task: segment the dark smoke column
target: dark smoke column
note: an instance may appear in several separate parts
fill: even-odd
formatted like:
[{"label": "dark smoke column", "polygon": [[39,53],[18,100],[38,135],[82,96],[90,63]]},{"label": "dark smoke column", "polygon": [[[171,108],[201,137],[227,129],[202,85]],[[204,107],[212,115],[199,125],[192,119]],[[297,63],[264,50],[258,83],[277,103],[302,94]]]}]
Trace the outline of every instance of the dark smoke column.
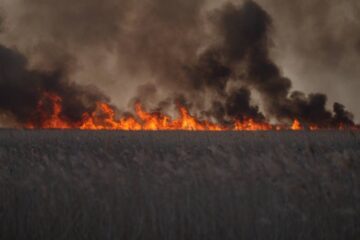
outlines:
[{"label": "dark smoke column", "polygon": [[[75,125],[81,118],[84,113],[90,113],[95,109],[97,101],[108,102],[107,98],[93,89],[82,87],[72,82],[68,81],[64,71],[60,69],[56,71],[44,72],[27,69],[27,59],[17,51],[4,47],[0,45],[0,111],[16,121],[21,126],[31,123],[35,127],[41,127],[43,122],[52,115],[54,110],[53,103],[46,95],[53,94],[61,99],[62,110],[60,114],[62,119],[75,127]],[[41,113],[37,112],[39,103],[43,104]]]},{"label": "dark smoke column", "polygon": [[[298,91],[291,92],[292,85],[291,80],[282,75],[280,68],[272,60],[269,53],[272,41],[270,37],[272,27],[272,20],[268,13],[253,1],[247,1],[242,5],[226,4],[220,9],[214,11],[212,20],[220,41],[207,49],[199,56],[196,65],[187,68],[192,83],[196,90],[212,89],[223,97],[222,101],[214,100],[213,108],[209,112],[221,121],[228,117],[239,119],[249,117],[259,120],[263,119],[264,114],[260,113],[257,106],[251,106],[251,98],[250,89],[255,89],[261,96],[267,117],[274,117],[280,121],[290,121],[297,119],[306,124],[312,124],[322,127],[354,126],[353,115],[345,110],[344,106],[338,103],[334,104],[334,114],[326,109],[327,97],[323,94],[318,93],[307,95]],[[242,87],[236,89],[226,90],[226,87],[232,80]]]}]

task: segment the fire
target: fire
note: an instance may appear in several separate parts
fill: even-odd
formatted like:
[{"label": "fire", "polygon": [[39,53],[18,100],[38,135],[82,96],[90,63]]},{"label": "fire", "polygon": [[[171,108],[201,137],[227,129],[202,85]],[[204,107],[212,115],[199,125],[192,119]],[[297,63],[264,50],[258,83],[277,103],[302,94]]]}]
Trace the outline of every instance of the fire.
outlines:
[{"label": "fire", "polygon": [[[44,93],[43,97],[42,98],[38,103],[36,110],[34,114],[34,118],[38,118],[42,121],[41,128],[48,129],[67,129],[75,127],[67,121],[63,120],[61,116],[62,108],[62,99],[58,96],[54,94],[48,93]],[[28,123],[27,125],[26,123],[26,128],[37,128],[32,123]],[[47,107],[51,108],[51,112],[49,114],[46,110]],[[47,106],[47,102],[48,103],[52,106]]]},{"label": "fire", "polygon": [[[85,113],[80,129],[89,130],[145,130],[151,131],[160,130],[176,130],[199,131],[215,131],[228,130],[224,127],[207,121],[200,121],[191,115],[185,107],[179,107],[179,118],[174,120],[169,116],[158,112],[150,113],[145,111],[140,103],[136,103],[135,108],[136,117],[123,117],[119,119],[116,119],[114,110],[108,105],[104,103],[99,103],[96,111],[90,116]],[[102,118],[98,116],[103,115]]]},{"label": "fire", "polygon": [[249,119],[247,120],[242,122],[238,121],[235,122],[234,126],[234,130],[237,131],[263,131],[272,130],[274,127],[269,124],[265,123],[258,123],[253,120],[254,119]]},{"label": "fire", "polygon": [[115,112],[108,104],[102,103],[98,103],[96,111],[95,111],[89,116],[86,112],[83,116],[83,120],[79,128],[83,130],[141,130],[141,125],[133,118],[123,118],[116,121]]},{"label": "fire", "polygon": [[[25,128],[58,129],[102,130],[149,131],[165,130],[166,131],[174,130],[191,131],[263,131],[274,130],[278,131],[287,129],[296,131],[304,129],[298,119],[294,119],[292,126],[274,125],[268,123],[256,121],[250,118],[241,121],[236,120],[231,124],[225,125],[205,120],[201,120],[190,114],[189,110],[183,106],[178,106],[178,118],[174,119],[170,116],[160,112],[147,112],[140,103],[136,103],[134,108],[135,116],[131,115],[125,116],[118,118],[114,108],[108,104],[99,102],[93,112],[83,114],[81,119],[77,122],[73,122],[65,118],[62,112],[62,100],[58,95],[50,93],[45,93],[39,103],[32,119],[29,123],[25,125]],[[317,130],[321,127],[314,125],[309,125],[309,130]]]},{"label": "fire", "polygon": [[297,119],[295,119],[291,127],[291,130],[298,131],[303,129],[300,123]]}]

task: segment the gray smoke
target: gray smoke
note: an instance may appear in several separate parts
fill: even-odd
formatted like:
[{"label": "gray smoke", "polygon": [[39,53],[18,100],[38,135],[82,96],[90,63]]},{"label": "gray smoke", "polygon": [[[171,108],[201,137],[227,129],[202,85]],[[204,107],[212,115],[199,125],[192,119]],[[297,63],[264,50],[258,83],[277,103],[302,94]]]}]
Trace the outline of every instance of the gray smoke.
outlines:
[{"label": "gray smoke", "polygon": [[359,101],[358,92],[360,88],[360,70],[357,66],[360,59],[359,49],[360,33],[360,2],[356,0],[339,1],[333,0],[296,0],[292,1],[280,0],[259,0],[259,2],[270,14],[273,18],[276,33],[273,34],[276,44],[276,48],[273,52],[277,61],[283,68],[287,75],[291,77],[295,88],[308,92],[318,91],[326,93],[331,101],[340,101],[345,103],[348,107],[354,111],[356,116],[360,116],[360,109],[356,106]]},{"label": "gray smoke", "polygon": [[[66,83],[66,92],[78,92],[71,89],[82,89],[78,83],[90,83],[94,84],[110,95],[116,101],[133,103],[137,99],[158,110],[166,109],[173,102],[186,104],[197,115],[214,118],[223,123],[238,119],[254,118],[259,121],[265,121],[269,118],[275,118],[281,121],[290,121],[297,118],[304,122],[332,126],[341,124],[353,125],[353,115],[347,111],[343,105],[335,103],[332,111],[328,110],[326,95],[318,93],[307,95],[298,91],[292,93],[292,81],[286,77],[277,63],[273,60],[274,36],[277,43],[286,39],[279,32],[297,32],[297,29],[291,27],[291,23],[301,24],[297,34],[304,34],[304,38],[292,39],[293,49],[302,61],[307,52],[312,57],[308,62],[322,62],[321,70],[342,65],[347,57],[345,50],[351,41],[358,50],[360,39],[353,41],[357,34],[344,30],[343,35],[337,32],[331,34],[331,26],[338,26],[335,22],[328,22],[333,13],[332,5],[319,0],[317,6],[309,2],[294,1],[299,11],[296,15],[289,12],[293,5],[285,1],[281,6],[270,1],[260,0],[261,6],[252,0],[236,3],[225,3],[215,9],[209,9],[209,1],[201,0],[192,1],[172,0],[144,0],[136,2],[129,0],[118,1],[112,0],[47,1],[41,0],[0,0],[5,18],[0,40],[8,51],[12,51],[23,58],[23,63],[18,65],[26,74],[35,72],[40,75],[57,75],[55,83]],[[325,26],[321,31],[315,27],[309,26],[304,16],[312,16],[311,21],[316,21]],[[108,100],[99,92],[89,94],[93,100],[102,99]],[[90,110],[95,103],[87,103],[91,108],[81,108],[78,115]],[[279,24],[286,18],[290,19],[290,24]],[[261,99],[252,99],[254,91],[259,95]],[[139,86],[138,91],[128,91],[129,88],[135,89]],[[307,50],[302,50],[303,46],[309,46]],[[1,107],[8,112],[14,111]],[[309,12],[310,5],[314,12]],[[85,89],[82,94],[88,95]],[[348,35],[352,37],[345,41]]]},{"label": "gray smoke", "polygon": [[[190,75],[195,87],[208,87],[220,92],[225,99],[225,104],[223,108],[219,108],[219,101],[215,105],[220,112],[214,115],[218,117],[226,115],[240,119],[248,117],[259,119],[258,108],[250,106],[250,93],[243,97],[235,97],[225,91],[227,83],[231,78],[246,86],[256,89],[261,94],[267,113],[281,120],[286,119],[290,120],[296,118],[306,123],[327,126],[336,126],[340,124],[335,118],[339,103],[334,104],[334,114],[326,109],[327,98],[324,94],[315,93],[308,96],[300,92],[291,93],[292,82],[284,76],[275,62],[271,59],[269,50],[272,43],[270,36],[272,28],[272,20],[268,13],[253,1],[247,1],[242,5],[227,4],[214,13],[214,23],[221,39],[218,43],[208,49],[201,55],[195,68],[190,68]],[[353,125],[353,116],[347,113],[342,115],[346,124]],[[238,69],[242,69],[242,74],[238,76]],[[245,92],[241,88],[239,92]],[[240,107],[244,104],[248,107]]]},{"label": "gray smoke", "polygon": [[[54,113],[54,109],[53,102],[45,94],[55,94],[62,98],[62,108],[61,117],[71,123],[76,123],[81,120],[83,113],[90,113],[95,110],[97,101],[109,102],[107,98],[95,89],[78,85],[69,81],[66,77],[65,71],[62,68],[55,71],[47,72],[31,70],[26,69],[27,61],[25,57],[14,50],[6,48],[0,45],[0,108],[2,112],[12,117],[20,124],[30,124],[36,127],[41,127],[42,123]],[[44,106],[41,110],[41,113],[37,112],[40,101],[42,101]]]}]

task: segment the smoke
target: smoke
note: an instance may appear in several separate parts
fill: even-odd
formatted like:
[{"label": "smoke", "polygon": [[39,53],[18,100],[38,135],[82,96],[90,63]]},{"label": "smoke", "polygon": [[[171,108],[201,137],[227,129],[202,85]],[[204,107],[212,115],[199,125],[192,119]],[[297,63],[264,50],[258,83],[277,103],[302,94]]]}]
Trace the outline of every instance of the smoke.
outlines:
[{"label": "smoke", "polygon": [[[197,115],[213,118],[223,123],[252,118],[261,122],[271,119],[290,122],[295,118],[307,124],[320,124],[324,126],[354,125],[353,116],[342,104],[335,103],[332,110],[328,110],[327,96],[319,93],[306,94],[299,91],[292,92],[292,82],[273,59],[274,37],[279,31],[278,26],[286,32],[290,27],[280,23],[278,14],[297,23],[302,23],[298,34],[306,32],[305,41],[292,39],[298,56],[304,53],[318,55],[324,66],[342,65],[345,47],[341,40],[345,37],[336,32],[336,37],[327,35],[325,29],[321,38],[316,28],[307,26],[303,16],[308,15],[309,4],[320,14],[313,19],[327,19],[333,14],[331,4],[320,5],[324,1],[317,0],[317,5],[296,1],[300,13],[291,15],[288,11],[290,5],[285,1],[281,7],[269,0],[257,2],[249,0],[239,3],[225,3],[215,9],[208,9],[209,2],[205,0],[186,1],[178,0],[143,0],[139,2],[128,0],[119,1],[111,0],[48,1],[38,0],[2,0],[5,18],[4,29],[0,39],[5,47],[1,47],[1,59],[2,69],[0,108],[14,117],[21,123],[27,122],[45,92],[54,92],[63,99],[63,118],[78,121],[84,112],[91,112],[95,107],[97,101],[116,102],[123,106],[139,101],[156,110],[168,110],[172,103],[187,105]],[[110,97],[106,97],[93,87],[83,87],[83,83],[97,86]],[[306,42],[316,43],[316,52],[311,47],[303,51]],[[360,46],[360,36],[354,46]],[[318,11],[321,5],[325,12]],[[344,30],[343,35],[352,35]]]},{"label": "smoke", "polygon": [[360,116],[360,110],[357,106],[357,102],[359,101],[358,92],[360,88],[360,81],[358,81],[360,74],[360,69],[356,67],[360,59],[358,48],[360,36],[360,2],[356,0],[341,1],[331,0],[296,0],[292,1],[280,0],[259,0],[259,3],[269,12],[273,19],[276,32],[273,35],[276,45],[273,54],[277,62],[281,65],[287,76],[291,77],[295,88],[307,92],[319,91],[326,93],[330,101],[340,101],[353,110],[356,117]]},{"label": "smoke", "polygon": [[[226,87],[229,81],[234,81],[258,91],[262,98],[266,112],[280,120],[290,120],[296,118],[310,124],[321,124],[325,126],[332,126],[339,123],[334,118],[333,114],[326,109],[327,97],[323,94],[315,93],[308,96],[298,91],[291,93],[292,84],[290,80],[283,75],[280,69],[271,58],[269,52],[272,42],[270,37],[272,30],[272,20],[268,13],[253,1],[247,1],[242,5],[227,4],[214,12],[212,18],[217,32],[221,38],[219,42],[204,51],[194,68],[188,68],[195,89],[204,88],[214,89],[225,99],[222,107],[218,100],[213,106],[212,112],[216,118],[229,116],[238,119],[249,117],[257,119],[265,119],[256,106],[250,106],[250,91],[242,87],[238,90],[226,91]],[[346,124],[353,125],[353,116],[349,114],[343,114]],[[337,115],[338,107],[333,109]],[[334,106],[340,106],[336,102]]]},{"label": "smoke", "polygon": [[[0,45],[0,64],[1,68],[0,75],[0,110],[12,117],[20,124],[27,124],[31,123],[35,126],[41,126],[42,121],[53,114],[53,103],[46,98],[46,94],[55,94],[62,98],[62,108],[61,117],[71,122],[76,122],[80,120],[83,113],[91,113],[95,108],[96,101],[107,101],[107,98],[102,95],[94,89],[83,87],[69,81],[65,78],[64,70],[60,69],[56,71],[46,72],[31,70],[27,70],[27,61],[25,57],[19,53],[15,51]],[[45,101],[44,105],[49,105],[42,109],[45,116],[36,115],[38,105],[41,101]]]},{"label": "smoke", "polygon": [[258,106],[252,106],[249,104],[251,100],[251,95],[250,91],[246,88],[243,87],[238,90],[234,92],[227,98],[226,103],[226,110],[228,115],[233,119],[237,119],[242,121],[251,118],[257,121],[257,122],[261,122],[265,120],[264,114],[260,113]]},{"label": "smoke", "polygon": [[342,106],[344,105],[338,103],[334,103],[333,108],[334,113],[335,111],[335,115],[333,119],[333,124],[337,126],[342,125],[346,126],[350,126],[354,124],[352,120],[354,118],[353,114],[348,111],[345,110],[345,106]]},{"label": "smoke", "polygon": [[280,105],[286,98],[291,87],[291,81],[282,76],[279,69],[269,56],[269,47],[271,43],[269,36],[272,25],[271,18],[259,5],[252,1],[246,1],[243,5],[239,6],[228,4],[224,7],[216,12],[216,26],[223,39],[219,47],[228,65],[232,68],[235,74],[237,65],[243,65],[243,76],[236,80],[256,89],[263,95],[265,106],[270,113],[278,116]]},{"label": "smoke", "polygon": [[[127,6],[126,2],[121,4],[117,1],[87,0],[72,1],[68,0],[61,1],[49,0],[51,1],[35,0],[16,0],[12,1],[3,0],[3,6],[5,18],[5,41],[10,41],[15,42],[18,47],[32,58],[36,55],[37,57],[50,62],[56,66],[64,61],[64,56],[78,57],[80,52],[88,51],[88,47],[95,51],[99,48],[112,48],[121,31],[121,22],[123,18],[123,12]],[[43,60],[41,64],[47,64]],[[36,67],[43,67],[42,65]]]}]

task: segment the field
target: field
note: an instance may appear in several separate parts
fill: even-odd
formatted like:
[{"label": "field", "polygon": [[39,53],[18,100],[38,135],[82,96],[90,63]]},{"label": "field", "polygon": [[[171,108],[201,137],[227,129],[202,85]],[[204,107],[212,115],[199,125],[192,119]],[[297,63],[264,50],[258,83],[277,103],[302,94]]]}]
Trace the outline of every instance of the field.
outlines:
[{"label": "field", "polygon": [[95,239],[103,240],[122,239],[186,240],[293,239],[339,239],[343,240],[360,239],[360,132],[335,131],[299,132],[155,132],[56,131],[0,130],[0,239],[18,240]]}]

